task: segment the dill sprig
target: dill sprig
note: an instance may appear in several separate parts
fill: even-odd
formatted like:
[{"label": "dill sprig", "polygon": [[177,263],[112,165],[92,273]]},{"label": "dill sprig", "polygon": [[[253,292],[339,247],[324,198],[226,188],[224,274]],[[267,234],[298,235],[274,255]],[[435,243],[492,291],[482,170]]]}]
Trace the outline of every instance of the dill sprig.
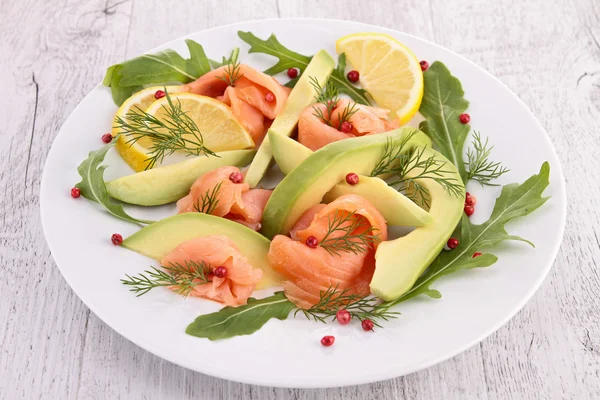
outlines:
[{"label": "dill sprig", "polygon": [[392,177],[388,179],[388,185],[399,191],[403,192],[416,203],[423,205],[428,208],[431,206],[431,197],[429,191],[424,185],[420,183],[420,180],[429,179],[434,181],[444,188],[446,192],[457,197],[464,196],[463,187],[458,179],[454,178],[447,178],[446,175],[450,172],[444,168],[447,163],[438,161],[434,156],[424,157],[425,147],[417,148],[410,152],[403,153],[403,148],[413,134],[411,133],[395,148],[389,138],[386,143],[383,156],[376,165],[370,176],[385,175],[391,175]]},{"label": "dill sprig", "polygon": [[357,104],[353,102],[349,102],[344,108],[341,114],[340,113],[340,118],[339,123],[337,129],[341,130],[343,122],[349,122],[350,119],[358,110]]},{"label": "dill sprig", "polygon": [[473,136],[473,149],[468,148],[467,153],[468,162],[465,163],[468,168],[468,179],[472,179],[479,182],[481,185],[498,186],[497,184],[490,183],[491,181],[496,179],[510,170],[503,166],[498,162],[490,161],[489,157],[493,148],[494,147],[488,144],[488,138],[483,142],[478,131],[474,131]]},{"label": "dill sprig", "polygon": [[[315,95],[314,97],[317,103],[325,104],[326,108],[326,113],[321,109],[313,106],[313,115],[320,119],[329,126],[334,126],[331,120],[331,116],[333,112],[338,105],[339,99],[339,93],[337,88],[329,79],[323,87],[314,76],[310,76],[309,81],[315,91]],[[340,130],[343,123],[348,121],[358,110],[357,104],[354,102],[349,102],[340,114],[340,119],[336,128],[336,129]]]},{"label": "dill sprig", "polygon": [[240,63],[237,61],[237,57],[231,58],[225,67],[225,72],[223,76],[217,77],[222,80],[232,87],[235,87],[235,83],[244,75],[240,71]]},{"label": "dill sprig", "polygon": [[209,276],[213,268],[209,265],[203,262],[185,261],[185,267],[179,263],[172,263],[168,266],[163,266],[164,271],[153,266],[151,270],[146,270],[138,275],[134,276],[126,275],[126,279],[121,279],[122,284],[130,286],[130,291],[135,292],[137,297],[147,293],[151,290],[157,287],[174,287],[176,293],[187,297],[195,286],[208,283],[212,281]]},{"label": "dill sprig", "polygon": [[372,177],[388,174],[395,168],[402,157],[402,153],[407,142],[419,131],[415,129],[404,137],[402,139],[399,145],[395,147],[391,138],[387,138],[383,155],[374,168],[370,175]]},{"label": "dill sprig", "polygon": [[331,81],[327,81],[323,87],[319,82],[318,79],[313,76],[309,76],[309,81],[315,92],[314,96],[316,103],[320,103],[325,105],[327,114],[326,114],[319,108],[313,106],[314,114],[318,118],[319,118],[328,125],[332,127],[331,119],[331,115],[333,111],[337,106],[339,99],[338,89],[333,85]]},{"label": "dill sprig", "polygon": [[[333,217],[329,215],[328,229],[326,234],[319,244],[322,247],[331,255],[340,256],[342,252],[351,252],[354,254],[358,254],[366,252],[375,243],[381,242],[380,233],[375,233],[378,229],[367,222],[365,218],[356,218],[355,211],[347,212],[341,210],[337,210],[333,213]],[[358,228],[362,230],[357,232]]]},{"label": "dill sprig", "polygon": [[380,321],[386,321],[396,318],[401,313],[388,311],[389,307],[385,307],[378,299],[372,296],[363,296],[352,292],[350,287],[342,290],[338,290],[339,285],[334,286],[330,286],[325,292],[321,291],[319,302],[308,309],[299,309],[295,311],[294,316],[301,312],[309,319],[326,323],[328,318],[334,321],[337,311],[344,309],[348,311],[352,317],[361,321],[368,319],[372,321],[375,326],[381,327]]},{"label": "dill sprig", "polygon": [[209,156],[220,157],[204,145],[202,134],[195,122],[182,108],[180,100],[173,102],[165,87],[167,104],[162,106],[165,112],[165,118],[159,119],[136,106],[135,108],[127,113],[125,118],[117,117],[115,126],[128,138],[127,143],[132,145],[142,138],[149,138],[153,144],[148,148],[149,157],[145,160],[147,164],[145,169],[149,169],[162,162],[166,156],[170,155],[177,151],[184,151],[187,157],[191,155],[198,156],[202,154]]},{"label": "dill sprig", "polygon": [[200,213],[211,214],[215,210],[219,203],[217,196],[222,186],[222,182],[220,182],[211,190],[207,190],[207,192],[198,199],[194,205],[195,210]]}]

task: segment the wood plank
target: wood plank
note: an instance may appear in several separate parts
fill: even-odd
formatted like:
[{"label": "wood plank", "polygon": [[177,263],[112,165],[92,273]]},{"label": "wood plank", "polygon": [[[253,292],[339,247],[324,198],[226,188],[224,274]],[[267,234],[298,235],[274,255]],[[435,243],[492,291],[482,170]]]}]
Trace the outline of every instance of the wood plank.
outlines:
[{"label": "wood plank", "polygon": [[2,136],[0,143],[4,156],[0,161],[0,194],[2,211],[0,267],[0,341],[2,349],[0,360],[0,398],[8,399],[27,398],[76,398],[87,331],[89,311],[65,283],[50,256],[39,219],[39,186],[46,155],[61,124],[86,93],[101,79],[104,67],[110,62],[109,55],[120,50],[116,37],[126,35],[129,15],[121,13],[110,14],[108,3],[104,0],[81,3],[73,1],[41,3],[37,1],[2,2],[0,14],[7,17],[0,28],[2,35],[0,69],[8,79],[2,81],[4,95],[0,97]]}]

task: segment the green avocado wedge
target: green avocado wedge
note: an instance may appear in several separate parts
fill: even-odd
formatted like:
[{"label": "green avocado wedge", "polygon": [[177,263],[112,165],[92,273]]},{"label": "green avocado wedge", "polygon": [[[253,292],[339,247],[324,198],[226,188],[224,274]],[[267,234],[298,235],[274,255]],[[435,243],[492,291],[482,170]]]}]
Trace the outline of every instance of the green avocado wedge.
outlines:
[{"label": "green avocado wedge", "polygon": [[[422,226],[428,224],[432,219],[428,213],[403,194],[388,186],[381,178],[359,175],[359,183],[355,185],[350,185],[343,180],[338,183],[324,196],[323,200],[328,203],[343,195],[350,194],[357,194],[369,200],[382,214],[390,226]],[[310,149],[289,137],[270,132],[269,136],[272,146],[274,157],[281,171],[287,175],[313,153]]]},{"label": "green avocado wedge", "polygon": [[429,224],[433,220],[430,214],[404,195],[388,185],[385,181],[379,178],[359,175],[359,183],[355,185],[350,185],[344,180],[335,185],[324,197],[324,201],[328,203],[343,195],[350,194],[360,195],[370,201],[382,214],[386,220],[387,224],[393,226],[423,226]]},{"label": "green avocado wedge", "polygon": [[[459,173],[453,164],[441,154],[431,148],[426,148],[423,154],[424,159],[433,156],[438,163],[445,163],[443,170],[443,178],[459,183],[462,187],[462,197],[449,193],[438,183],[431,179],[419,179],[418,182],[428,190],[431,200],[429,213],[433,220],[430,224],[416,228],[408,234],[397,239],[380,243],[376,252],[376,268],[370,287],[373,294],[387,301],[396,299],[411,289],[417,279],[438,255],[455,229],[463,213],[464,205],[464,187]],[[420,172],[416,168],[408,176],[415,176]]]},{"label": "green avocado wedge", "polygon": [[[289,95],[283,110],[274,120],[269,130],[285,136],[290,136],[294,130],[298,122],[299,116],[304,109],[315,102],[315,90],[311,83],[311,78],[315,79],[324,87],[335,66],[335,60],[324,50],[319,50],[314,56]],[[262,142],[254,159],[246,175],[245,180],[252,188],[257,186],[267,170],[273,157],[268,135]]]},{"label": "green avocado wedge", "polygon": [[144,228],[124,240],[122,246],[158,261],[162,259],[184,241],[196,238],[217,235],[223,235],[229,237],[235,244],[240,252],[246,257],[252,266],[263,270],[263,277],[257,286],[257,290],[278,285],[281,281],[280,277],[269,265],[266,260],[266,256],[269,250],[270,242],[267,238],[241,224],[222,218],[200,213],[185,213],[163,219]]},{"label": "green avocado wedge", "polygon": [[283,173],[287,175],[313,153],[313,151],[297,141],[288,136],[284,136],[272,130],[268,132],[268,136],[275,161]]},{"label": "green avocado wedge", "polygon": [[385,133],[349,139],[332,143],[313,153],[287,175],[274,190],[264,210],[262,232],[266,237],[271,238],[278,234],[287,234],[291,228],[301,215],[312,206],[320,203],[324,196],[350,172],[368,176],[385,153],[386,143],[390,142],[392,146],[398,146],[410,136],[403,148],[407,152],[417,147],[430,146],[432,142],[424,133],[414,128],[402,128]]},{"label": "green avocado wedge", "polygon": [[250,163],[255,153],[255,150],[234,150],[216,153],[219,157],[199,156],[177,163],[147,170],[106,182],[106,186],[110,196],[126,203],[147,206],[155,206],[170,203],[178,200],[187,195],[194,181],[204,174],[215,169],[225,166],[244,166]]}]

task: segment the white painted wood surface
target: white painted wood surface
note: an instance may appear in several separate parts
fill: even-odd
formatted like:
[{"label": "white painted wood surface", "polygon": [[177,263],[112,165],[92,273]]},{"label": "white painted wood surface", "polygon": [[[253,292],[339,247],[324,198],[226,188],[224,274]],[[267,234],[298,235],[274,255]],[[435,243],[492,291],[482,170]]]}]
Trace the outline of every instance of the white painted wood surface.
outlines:
[{"label": "white painted wood surface", "polygon": [[[484,1],[454,0],[329,0],[188,0],[184,1],[100,0],[0,0],[0,274],[0,399],[185,399],[539,399],[600,399],[600,209],[598,199],[600,195],[600,4],[597,0],[506,0]],[[38,193],[44,160],[58,129],[85,94],[101,80],[107,66],[185,34],[219,25],[251,19],[298,16],[349,19],[393,28],[428,39],[462,54],[492,72],[522,98],[546,128],[563,163],[570,199],[569,218],[563,245],[551,273],[530,303],[509,323],[479,345],[442,364],[408,376],[369,385],[327,390],[288,390],[238,384],[195,373],[162,360],[128,342],[89,312],[67,285],[54,264],[44,239],[39,218]]]}]

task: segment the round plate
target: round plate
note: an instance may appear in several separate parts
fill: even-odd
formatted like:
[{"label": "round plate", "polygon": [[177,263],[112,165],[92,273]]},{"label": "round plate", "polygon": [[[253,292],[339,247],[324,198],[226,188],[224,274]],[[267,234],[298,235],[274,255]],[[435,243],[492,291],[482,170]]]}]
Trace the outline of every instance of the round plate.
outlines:
[{"label": "round plate", "polygon": [[[494,144],[493,159],[501,161],[512,170],[499,183],[521,182],[537,172],[544,160],[551,164],[551,183],[545,194],[552,197],[543,207],[526,217],[509,224],[509,232],[531,240],[537,248],[518,242],[505,243],[492,251],[500,258],[493,267],[461,272],[443,278],[433,285],[443,294],[443,299],[417,298],[396,307],[403,315],[374,332],[363,332],[358,325],[318,324],[301,318],[271,321],[252,335],[214,342],[186,335],[185,329],[198,315],[219,310],[219,304],[203,299],[184,299],[164,288],[137,298],[119,281],[126,274],[138,274],[153,264],[152,260],[110,243],[111,233],[118,232],[126,236],[138,230],[139,226],[113,218],[91,201],[70,198],[70,190],[79,180],[76,168],[89,152],[102,147],[100,136],[110,130],[115,107],[108,88],[99,85],[78,105],[61,129],[48,156],[41,185],[41,212],[44,230],[52,255],[67,282],[86,305],[107,324],[137,345],[167,360],[202,373],[246,383],[285,387],[327,387],[360,384],[404,375],[443,361],[474,345],[506,323],[526,302],[540,285],[553,263],[563,234],[566,211],[564,178],[556,154],[542,127],[522,102],[501,82],[473,63],[439,46],[406,34],[379,27],[344,21],[290,19],[241,23],[198,32],[187,37],[202,43],[209,57],[218,59],[237,46],[241,47],[241,61],[263,70],[276,60],[266,55],[247,54],[248,46],[237,37],[238,30],[251,31],[263,39],[274,33],[284,45],[300,53],[312,54],[323,47],[335,55],[335,40],[350,33],[374,31],[390,34],[409,46],[420,59],[442,61],[461,80],[468,100],[473,129],[478,130]],[[472,219],[477,223],[487,220],[500,188],[473,186],[469,188],[478,198],[477,214]],[[156,219],[173,214],[175,208],[171,205],[152,209],[128,206],[127,211],[134,216]],[[112,150],[106,160],[106,179],[133,173]],[[183,37],[160,47],[187,54]],[[321,347],[320,338],[327,334],[336,335],[336,344],[330,348]]]}]

